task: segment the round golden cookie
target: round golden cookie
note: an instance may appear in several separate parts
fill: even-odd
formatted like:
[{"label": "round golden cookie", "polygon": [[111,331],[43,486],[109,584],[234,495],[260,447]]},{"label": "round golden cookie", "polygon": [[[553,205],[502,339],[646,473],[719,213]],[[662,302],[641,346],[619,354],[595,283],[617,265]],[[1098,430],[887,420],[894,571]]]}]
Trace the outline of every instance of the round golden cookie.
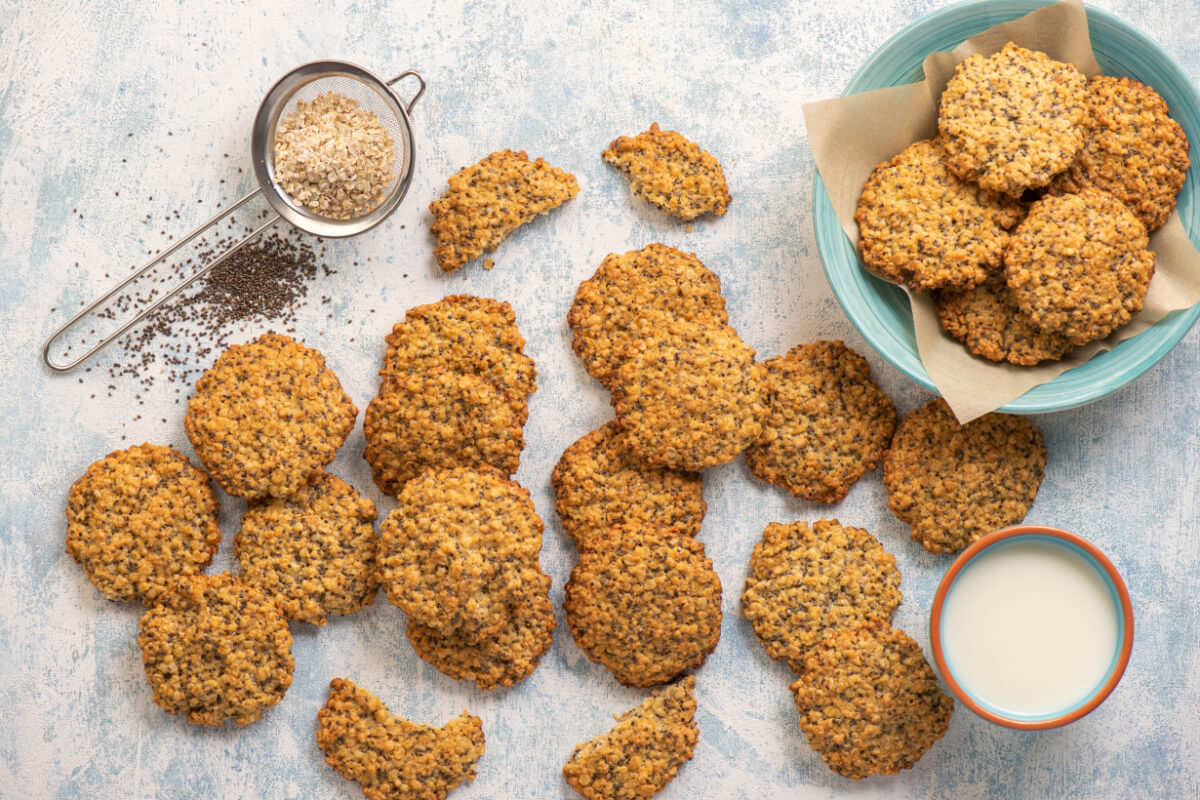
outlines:
[{"label": "round golden cookie", "polygon": [[394,374],[425,374],[440,367],[459,372],[475,374],[489,381],[514,399],[525,399],[536,390],[536,370],[533,360],[523,353],[525,342],[517,327],[510,303],[469,295],[450,295],[437,302],[408,309],[404,322],[397,323],[386,339],[387,347],[380,375],[384,377]]},{"label": "round golden cookie", "polygon": [[787,524],[769,523],[759,543],[754,548],[741,601],[742,613],[750,621],[756,636],[771,658],[786,660],[792,671],[803,673],[805,657],[816,644],[834,629],[854,626],[875,618],[889,623],[902,598],[900,588],[901,576],[894,557],[883,549],[879,541],[866,530],[842,525],[836,520],[820,520],[810,525],[802,521]]},{"label": "round golden cookie", "polygon": [[835,630],[807,655],[801,676],[790,686],[800,717],[800,727],[810,747],[819,754],[826,765],[842,776],[858,780],[872,775],[893,774],[912,767],[946,732],[953,709],[953,700],[941,691],[936,677],[915,640],[878,619],[863,626]]},{"label": "round golden cookie", "polygon": [[226,572],[211,576],[195,575],[178,582],[141,616],[138,642],[155,703],[169,713],[183,713],[191,723],[216,726],[232,721],[241,726],[258,720],[264,710],[280,702],[290,685],[294,668],[288,624],[276,602],[251,585]]},{"label": "round golden cookie", "polygon": [[317,713],[316,742],[325,754],[326,762],[345,778],[358,782],[368,800],[395,800],[399,798],[442,800],[451,789],[475,778],[475,765],[484,753],[485,742],[480,718],[464,712],[440,727],[421,725],[392,714],[378,698],[348,680],[335,678],[331,681],[328,701]]},{"label": "round golden cookie", "polygon": [[755,362],[755,351],[744,343],[731,327],[658,319],[653,323],[654,334],[630,343],[611,387],[616,420],[625,433],[625,442],[631,454],[647,464],[694,472],[733,460],[761,435],[766,414],[766,368]]},{"label": "round golden cookie", "polygon": [[1079,345],[1104,338],[1130,320],[1140,310],[1155,267],[1155,255],[1149,248],[1145,226],[1114,195],[1087,187],[1076,194],[1044,197],[1036,203],[1010,239],[1005,255],[1006,280],[1015,304],[1040,330],[1059,334],[1072,344]]},{"label": "round golden cookie", "polygon": [[986,191],[1017,197],[1028,189],[1046,186],[1055,175],[1067,169],[1083,144],[1090,108],[1086,77],[1073,65],[1052,60],[1042,52],[1031,51],[1009,42],[1002,50],[989,56],[974,54],[958,64],[940,99],[938,126],[947,156],[945,165],[961,179],[975,182]]},{"label": "round golden cookie", "polygon": [[487,464],[508,476],[516,472],[524,445],[523,426],[528,416],[528,405],[522,396],[512,397],[489,381],[477,375],[438,367],[426,373],[404,373],[384,376],[378,395],[368,406],[364,419],[365,458],[371,466],[375,484],[386,494],[397,495],[406,483],[426,469]]},{"label": "round golden cookie", "polygon": [[1014,364],[1029,366],[1045,361],[1059,360],[1075,348],[1062,334],[1043,332],[1016,305],[1001,273],[979,286],[965,291],[937,291],[933,296],[939,321],[947,332],[965,345],[970,352],[993,361],[1007,361]]},{"label": "round golden cookie", "polygon": [[732,199],[721,166],[715,157],[675,131],[662,131],[655,121],[647,131],[632,137],[617,137],[602,154],[606,162],[620,169],[629,177],[631,191],[656,206],[664,212],[684,221],[691,221],[706,213],[722,217]]},{"label": "round golden cookie", "polygon": [[233,543],[242,579],[277,600],[287,619],[324,626],[328,615],[347,615],[373,602],[378,587],[375,573],[377,540],[372,523],[377,516],[375,505],[338,477],[326,474],[316,484],[306,487],[290,499],[273,498],[250,502]]},{"label": "round golden cookie", "polygon": [[1031,507],[1043,478],[1047,455],[1041,432],[1025,417],[992,412],[961,426],[943,399],[938,398],[909,413],[901,422],[883,461],[883,483],[888,495],[888,507],[912,528],[911,537],[932,553],[955,553],[990,532],[1019,523]]},{"label": "round golden cookie", "polygon": [[81,566],[91,583],[111,600],[135,600],[151,606],[175,580],[199,574],[217,551],[222,537],[218,525],[218,502],[207,475],[172,447],[146,444],[111,453],[90,465],[85,474],[72,484],[68,497],[66,551]]},{"label": "round golden cookie", "polygon": [[518,567],[516,585],[507,601],[508,617],[503,626],[487,636],[475,637],[455,633],[447,634],[409,620],[406,635],[415,652],[441,672],[457,680],[472,680],[478,689],[491,691],[499,687],[508,688],[525,679],[535,670],[541,658],[552,644],[552,635],[557,626],[553,606],[549,598],[550,580],[535,562]]},{"label": "round golden cookie", "polygon": [[510,617],[509,601],[520,585],[521,568],[537,562],[544,530],[527,490],[486,467],[478,468],[430,469],[406,484],[398,497],[398,504],[381,525],[380,580],[390,602],[403,610],[411,625],[415,622],[445,634],[456,633],[479,641],[503,627]]},{"label": "round golden cookie", "polygon": [[636,324],[641,316],[656,315],[721,326],[729,320],[718,276],[706,268],[696,256],[658,243],[653,243],[639,250],[607,256],[591,278],[581,282],[568,314],[568,323],[573,335],[572,348],[589,374],[610,390],[617,369],[624,357],[627,346],[644,333]]},{"label": "round golden cookie", "polygon": [[650,525],[683,535],[694,535],[699,532],[707,507],[703,499],[701,475],[647,466],[632,458],[623,442],[624,435],[614,421],[583,436],[564,452],[552,472],[551,481],[556,500],[556,508],[567,533],[579,547],[588,547],[593,539],[613,527],[628,523]]},{"label": "round golden cookie", "polygon": [[852,484],[874,469],[891,439],[896,420],[894,405],[871,378],[868,362],[840,341],[822,341],[793,347],[788,353],[765,361],[768,412],[763,422],[764,434],[745,451],[747,466],[756,477],[787,489],[793,495],[817,502],[834,503],[844,498]]},{"label": "round golden cookie", "polygon": [[592,661],[603,664],[622,685],[646,688],[673,680],[686,670],[702,665],[719,640],[721,623],[721,583],[699,540],[645,526],[629,526],[612,530],[596,539],[591,548],[583,550],[565,589],[564,607],[568,624],[576,643]]},{"label": "round golden cookie", "polygon": [[967,288],[979,284],[1000,267],[1009,229],[1020,219],[1020,206],[1011,200],[980,190],[978,186],[958,179],[944,164],[946,154],[939,140],[922,140],[913,144],[891,160],[878,165],[863,188],[855,214],[860,233],[863,262],[870,270],[893,283],[906,283],[916,291],[941,288]]},{"label": "round golden cookie", "polygon": [[1189,142],[1181,126],[1169,116],[1168,105],[1153,88],[1128,78],[1097,75],[1089,82],[1092,116],[1083,146],[1067,171],[1056,177],[1050,187],[1053,192],[1072,193],[1089,186],[1109,192],[1120,200],[1152,231],[1163,225],[1174,209],[1190,163],[1188,155]]},{"label": "round golden cookie", "polygon": [[229,494],[243,498],[288,497],[319,478],[353,428],[357,410],[320,353],[286,337],[268,332],[250,343],[230,346],[202,376],[190,400],[184,421],[185,431],[197,454],[214,479]]}]

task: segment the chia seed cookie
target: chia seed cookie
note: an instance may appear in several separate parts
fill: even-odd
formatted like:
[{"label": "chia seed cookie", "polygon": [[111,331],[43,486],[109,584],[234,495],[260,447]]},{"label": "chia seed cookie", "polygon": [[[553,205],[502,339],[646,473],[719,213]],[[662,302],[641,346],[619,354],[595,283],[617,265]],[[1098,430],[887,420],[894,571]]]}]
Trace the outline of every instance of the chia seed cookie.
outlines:
[{"label": "chia seed cookie", "polygon": [[998,274],[979,286],[969,290],[935,292],[933,296],[940,324],[949,334],[964,344],[970,352],[993,361],[1007,361],[1014,364],[1029,366],[1046,361],[1059,360],[1075,348],[1062,334],[1044,332],[1016,306],[1002,274]]},{"label": "chia seed cookie", "polygon": [[860,231],[863,262],[872,272],[894,283],[906,283],[916,291],[943,288],[968,288],[979,284],[1000,267],[1009,229],[1019,221],[1020,204],[988,193],[973,184],[960,180],[945,165],[946,153],[939,140],[923,140],[914,143],[890,161],[879,164],[863,188],[855,215]]},{"label": "chia seed cookie", "polygon": [[1083,145],[1086,125],[1091,115],[1087,79],[1074,65],[1052,60],[1044,53],[1031,51],[1009,42],[1002,50],[989,56],[974,54],[960,63],[941,96],[938,123],[946,154],[946,166],[961,179],[976,182],[985,190],[1017,198],[1028,189],[1046,186],[1055,175],[1067,169]]},{"label": "chia seed cookie", "polygon": [[565,589],[564,605],[568,625],[577,644],[591,660],[605,666],[622,685],[646,688],[671,681],[688,669],[701,666],[718,642],[722,617],[720,581],[700,541],[647,526],[617,528],[597,537],[592,547],[582,551]]},{"label": "chia seed cookie", "polygon": [[377,539],[372,522],[378,517],[375,505],[338,477],[326,474],[316,483],[301,490],[291,499],[270,498],[251,502],[233,543],[242,579],[278,601],[287,619],[319,625],[325,625],[328,615],[348,615],[373,602],[378,587],[376,575]]},{"label": "chia seed cookie", "polygon": [[1031,507],[1043,478],[1047,455],[1042,434],[1027,418],[992,412],[964,425],[959,424],[943,399],[938,398],[913,411],[901,422],[883,462],[883,482],[888,494],[888,508],[912,528],[912,538],[932,553],[955,553],[990,532],[1019,523]]},{"label": "chia seed cookie", "polygon": [[1104,338],[1131,319],[1142,308],[1144,297],[1154,272],[1155,255],[1149,248],[1145,226],[1114,195],[1087,187],[1076,194],[1046,197],[1035,203],[1010,240],[1005,256],[1006,281],[1016,306],[1041,330],[1059,334],[1072,344],[1079,345]]},{"label": "chia seed cookie", "polygon": [[486,467],[482,468],[431,469],[406,484],[398,498],[398,504],[381,526],[380,580],[390,602],[403,610],[410,623],[416,622],[445,634],[457,633],[477,641],[501,629],[510,620],[509,600],[521,583],[520,569],[537,561],[541,546],[543,527],[527,490]]},{"label": "chia seed cookie", "polygon": [[557,510],[566,532],[580,548],[590,546],[591,541],[611,528],[623,524],[645,524],[683,535],[694,535],[699,532],[707,507],[703,499],[701,475],[693,473],[649,467],[632,458],[624,444],[624,435],[615,422],[610,422],[579,439],[565,451],[553,470],[551,482],[555,494]]},{"label": "chia seed cookie", "polygon": [[605,161],[625,173],[629,179],[632,193],[655,205],[664,212],[685,221],[691,221],[706,213],[722,217],[732,199],[721,166],[715,157],[675,131],[662,131],[655,121],[648,130],[633,137],[617,137],[602,154]]},{"label": "chia seed cookie", "polygon": [[701,323],[724,325],[728,320],[719,277],[706,268],[694,254],[653,242],[642,249],[607,256],[591,278],[581,283],[568,314],[568,324],[572,332],[572,348],[590,375],[609,389],[628,344],[644,333],[635,325],[641,317],[653,314]]},{"label": "chia seed cookie", "polygon": [[135,600],[151,606],[175,580],[199,574],[217,551],[222,537],[218,525],[218,502],[207,475],[172,447],[145,444],[111,453],[90,465],[85,474],[72,484],[68,497],[66,551],[79,564],[93,585],[112,601]]},{"label": "chia seed cookie", "polygon": [[231,495],[247,498],[288,497],[319,478],[353,428],[357,410],[320,353],[286,337],[268,332],[252,342],[229,347],[202,376],[189,402],[183,426],[199,458],[219,485]]},{"label": "chia seed cookie", "polygon": [[876,619],[860,627],[835,630],[807,655],[802,675],[790,686],[800,717],[800,727],[809,745],[833,772],[857,780],[873,775],[892,774],[912,767],[947,731],[954,701],[941,691],[934,674],[917,643],[907,635]]},{"label": "chia seed cookie", "polygon": [[369,403],[364,419],[365,458],[371,466],[375,483],[384,494],[397,495],[406,483],[428,468],[448,468],[485,464],[508,476],[516,472],[524,445],[523,426],[528,416],[528,405],[524,398],[512,398],[491,382],[474,374],[436,368],[427,373],[392,374],[383,379],[378,396]]},{"label": "chia seed cookie", "polygon": [[1189,165],[1189,143],[1181,126],[1169,116],[1168,105],[1153,88],[1128,78],[1099,75],[1089,81],[1092,115],[1083,146],[1069,168],[1052,182],[1051,190],[1058,193],[1075,193],[1086,187],[1094,187],[1111,193],[1127,206],[1151,232],[1162,226],[1173,211]]},{"label": "chia seed cookie", "polygon": [[845,497],[851,485],[876,467],[894,432],[896,420],[894,405],[871,378],[867,361],[839,341],[822,341],[794,347],[785,355],[766,360],[766,392],[768,412],[763,422],[764,434],[745,451],[747,465],[754,476],[787,489],[792,494],[815,502],[836,503]]},{"label": "chia seed cookie", "polygon": [[189,722],[218,727],[229,720],[242,727],[259,719],[265,709],[277,704],[290,686],[294,664],[287,622],[275,601],[257,588],[225,572],[213,576],[197,575],[179,580],[141,618],[138,642],[155,703],[170,714],[185,713]]},{"label": "chia seed cookie", "polygon": [[894,557],[867,531],[822,519],[810,525],[802,521],[787,524],[769,523],[751,558],[741,602],[742,614],[750,621],[756,636],[771,658],[786,660],[793,672],[802,673],[806,654],[829,633],[838,628],[853,627],[873,618],[889,622],[902,599],[900,588],[901,576]]},{"label": "chia seed cookie", "polygon": [[618,369],[611,388],[617,424],[625,431],[625,443],[632,455],[647,464],[693,472],[732,461],[761,435],[767,412],[765,367],[755,362],[755,351],[744,343],[731,327],[699,324],[675,319],[658,319],[652,327],[654,332],[627,345],[625,360]]},{"label": "chia seed cookie", "polygon": [[448,182],[448,189],[429,208],[434,217],[430,232],[438,239],[434,254],[442,272],[452,272],[487,251],[492,251],[517,228],[552,210],[575,196],[580,189],[574,176],[539,159],[532,162],[524,151],[503,150],[490,154],[478,163],[459,170]]},{"label": "chia seed cookie", "polygon": [[694,719],[697,706],[694,695],[695,677],[690,675],[672,685],[656,690],[639,705],[616,717],[617,723],[610,731],[576,746],[563,771],[564,778],[578,793],[589,800],[642,800],[659,792],[675,777],[680,766],[692,758],[700,733]]},{"label": "chia seed cookie", "polygon": [[349,680],[336,678],[331,681],[329,698],[317,715],[316,742],[325,754],[326,762],[345,778],[359,783],[365,796],[371,800],[444,800],[448,792],[464,782],[475,779],[475,766],[484,753],[485,740],[480,719],[465,711],[439,728],[417,724],[389,712],[385,704]]}]

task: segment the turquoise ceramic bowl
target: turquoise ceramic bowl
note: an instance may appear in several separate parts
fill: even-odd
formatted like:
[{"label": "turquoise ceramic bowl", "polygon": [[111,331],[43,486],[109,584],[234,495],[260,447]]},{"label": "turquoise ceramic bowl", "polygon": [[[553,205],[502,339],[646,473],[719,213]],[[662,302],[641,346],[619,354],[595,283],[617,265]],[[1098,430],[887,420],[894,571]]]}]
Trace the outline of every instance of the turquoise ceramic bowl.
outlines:
[{"label": "turquoise ceramic bowl", "polygon": [[[814,184],[814,223],[819,254],[830,286],[850,321],[873,348],[894,367],[925,388],[936,391],[919,358],[909,303],[902,290],[869,274],[860,264],[855,250],[841,228],[819,175]],[[1095,56],[1104,74],[1127,76],[1151,85],[1163,96],[1192,143],[1192,162],[1178,203],[1181,219],[1193,242],[1200,243],[1200,170],[1200,92],[1184,70],[1167,52],[1128,22],[1108,12],[1088,7],[1089,28]],[[1005,412],[1027,414],[1061,410],[1089,403],[1124,387],[1154,366],[1181,340],[1200,315],[1200,305],[1170,314],[1146,331],[1033,389],[1000,409]],[[1034,0],[987,0],[955,4],[913,22],[876,51],[852,78],[845,95],[922,80],[921,64],[928,53],[953,49],[964,40],[999,23],[1018,18],[1047,4]]]}]

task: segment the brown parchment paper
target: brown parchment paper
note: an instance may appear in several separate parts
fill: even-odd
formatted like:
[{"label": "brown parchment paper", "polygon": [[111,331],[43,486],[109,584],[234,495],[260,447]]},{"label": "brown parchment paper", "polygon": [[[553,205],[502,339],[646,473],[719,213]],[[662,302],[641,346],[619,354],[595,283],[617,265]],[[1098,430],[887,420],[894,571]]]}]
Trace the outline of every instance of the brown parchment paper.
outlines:
[{"label": "brown parchment paper", "polygon": [[[925,81],[805,104],[803,113],[816,164],[843,229],[858,249],[859,234],[854,215],[861,190],[877,164],[892,158],[913,142],[936,135],[940,95],[958,63],[974,53],[996,53],[1009,41],[1073,64],[1089,77],[1101,72],[1092,52],[1085,9],[1079,0],[1064,0],[976,35],[949,52],[931,53],[923,62]],[[1078,348],[1062,360],[1029,367],[993,362],[975,356],[942,329],[929,293],[915,293],[903,286],[910,299],[919,354],[926,371],[959,420],[964,423],[1000,407],[1031,389],[1144,331],[1173,310],[1188,308],[1200,301],[1200,254],[1189,240],[1176,211],[1149,239],[1156,256],[1156,269],[1141,312],[1109,338]]]}]

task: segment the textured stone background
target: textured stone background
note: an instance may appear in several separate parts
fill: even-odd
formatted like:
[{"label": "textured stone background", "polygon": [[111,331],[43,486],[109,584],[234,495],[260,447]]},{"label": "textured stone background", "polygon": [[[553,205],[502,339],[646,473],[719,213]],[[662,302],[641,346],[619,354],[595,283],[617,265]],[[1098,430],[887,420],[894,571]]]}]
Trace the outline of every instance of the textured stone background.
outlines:
[{"label": "textured stone background", "polygon": [[[328,244],[328,260],[340,270],[311,287],[335,302],[301,310],[298,333],[324,352],[361,410],[373,395],[383,336],[408,307],[459,291],[510,300],[540,371],[519,479],[530,488],[548,527],[542,561],[553,577],[556,604],[575,557],[553,511],[548,474],[564,447],[611,416],[606,396],[570,354],[565,315],[576,286],[606,255],[658,240],[695,251],[723,278],[733,323],[764,358],[816,338],[841,338],[865,354],[902,412],[929,399],[868,349],[842,315],[820,271],[811,226],[812,163],[799,104],[839,93],[863,58],[905,24],[941,5],[923,0],[836,2],[443,2],[84,2],[80,0],[2,0],[0,9],[0,469],[0,797],[355,798],[362,794],[325,766],[312,734],[330,677],[349,676],[416,721],[439,722],[467,707],[482,717],[488,742],[477,780],[454,797],[560,797],[572,794],[558,773],[574,744],[608,728],[610,717],[639,701],[575,648],[561,618],[556,643],[534,676],[512,690],[486,694],[452,681],[418,660],[403,637],[403,616],[385,603],[319,630],[295,626],[296,681],[285,700],[250,728],[210,730],[164,714],[151,701],[135,641],[140,608],[104,602],[63,550],[65,493],[89,463],[116,448],[146,440],[177,445],[190,454],[174,389],[161,382],[138,402],[136,385],[125,380],[107,397],[105,370],[61,376],[42,368],[40,343],[73,307],[165,238],[139,219],[182,209],[167,232],[187,231],[228,190],[247,187],[249,122],[263,93],[286,69],[318,57],[343,57],[387,74],[418,67],[430,85],[414,116],[416,175],[407,202],[386,225],[356,240]],[[710,513],[701,533],[725,586],[723,640],[698,675],[700,745],[663,797],[1195,797],[1200,795],[1200,540],[1195,534],[1200,443],[1195,397],[1200,339],[1194,330],[1164,361],[1132,386],[1088,407],[1038,418],[1051,454],[1046,479],[1029,520],[1070,528],[1095,540],[1125,574],[1137,609],[1137,639],[1128,672],[1109,702],[1067,729],[1037,734],[1008,732],[957,710],[947,735],[910,773],[853,785],[825,769],[798,732],[786,667],[765,657],[737,609],[746,560],[766,521],[833,516],[873,531],[901,562],[905,600],[894,622],[927,647],[929,601],[948,560],[925,554],[888,510],[876,473],[833,509],[794,500],[750,478],[740,461],[705,474]],[[575,201],[502,245],[495,269],[440,276],[432,260],[426,207],[455,169],[501,147],[523,148],[577,174],[583,190]],[[685,132],[723,159],[735,199],[727,216],[687,231],[627,196],[626,185],[598,156],[612,136],[643,130],[653,120]],[[1197,76],[1200,69],[1196,0],[1102,0],[1099,4],[1135,21]],[[390,509],[371,484],[358,430],[331,468]],[[222,497],[225,544],[215,566],[223,569],[243,503]]]}]

